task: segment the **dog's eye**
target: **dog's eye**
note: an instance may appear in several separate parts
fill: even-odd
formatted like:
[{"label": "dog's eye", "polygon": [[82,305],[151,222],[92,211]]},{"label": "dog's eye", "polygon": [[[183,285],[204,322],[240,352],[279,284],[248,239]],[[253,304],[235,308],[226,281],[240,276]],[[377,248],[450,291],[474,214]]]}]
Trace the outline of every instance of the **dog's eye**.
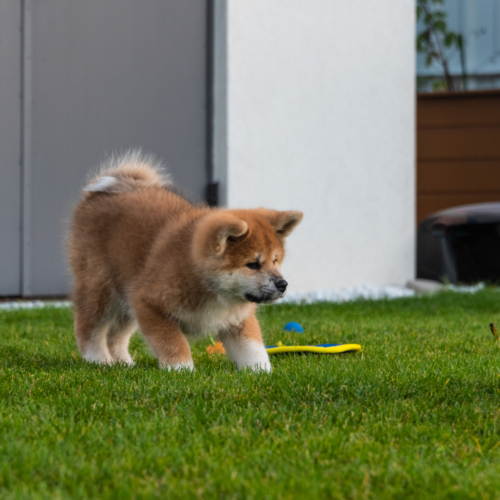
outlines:
[{"label": "dog's eye", "polygon": [[277,257],[273,262],[274,266],[278,261]]},{"label": "dog's eye", "polygon": [[246,264],[246,267],[253,270],[259,270],[261,267],[260,263],[257,261],[255,262],[253,262]]}]

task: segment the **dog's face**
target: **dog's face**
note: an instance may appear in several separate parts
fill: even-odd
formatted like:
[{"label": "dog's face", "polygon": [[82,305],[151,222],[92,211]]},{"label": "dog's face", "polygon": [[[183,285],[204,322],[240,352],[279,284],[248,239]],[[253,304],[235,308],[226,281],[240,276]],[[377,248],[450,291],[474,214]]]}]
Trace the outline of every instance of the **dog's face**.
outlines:
[{"label": "dog's face", "polygon": [[255,210],[236,210],[212,213],[201,221],[195,233],[194,246],[194,255],[197,262],[202,268],[212,290],[228,301],[263,303],[271,303],[284,296],[287,284],[279,269],[283,260],[285,239],[301,221],[303,213],[295,211],[282,212],[263,209]]}]

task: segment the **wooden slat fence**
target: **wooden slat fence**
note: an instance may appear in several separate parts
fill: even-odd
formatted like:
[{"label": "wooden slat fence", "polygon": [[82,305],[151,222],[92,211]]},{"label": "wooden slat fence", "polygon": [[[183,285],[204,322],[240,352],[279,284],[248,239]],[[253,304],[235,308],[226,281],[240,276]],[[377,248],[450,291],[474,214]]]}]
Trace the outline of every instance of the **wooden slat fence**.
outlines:
[{"label": "wooden slat fence", "polygon": [[420,94],[417,99],[417,222],[419,223],[431,213],[454,206],[493,201],[500,201],[500,91]]}]

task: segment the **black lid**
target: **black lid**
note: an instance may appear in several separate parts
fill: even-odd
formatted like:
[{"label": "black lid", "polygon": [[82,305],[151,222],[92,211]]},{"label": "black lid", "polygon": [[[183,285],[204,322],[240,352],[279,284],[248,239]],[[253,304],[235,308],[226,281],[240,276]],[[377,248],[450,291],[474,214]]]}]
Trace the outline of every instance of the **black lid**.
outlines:
[{"label": "black lid", "polygon": [[438,235],[443,231],[450,227],[459,225],[472,224],[500,223],[500,202],[492,202],[490,203],[484,203],[467,205],[446,209],[442,211],[434,213],[422,222],[420,227],[425,231],[434,233]]}]

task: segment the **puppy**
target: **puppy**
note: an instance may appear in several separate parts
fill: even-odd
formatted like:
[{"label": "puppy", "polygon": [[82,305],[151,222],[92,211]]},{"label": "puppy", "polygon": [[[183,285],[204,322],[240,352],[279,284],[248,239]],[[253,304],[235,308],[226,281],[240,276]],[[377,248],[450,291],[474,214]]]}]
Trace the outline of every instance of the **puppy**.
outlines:
[{"label": "puppy", "polygon": [[222,341],[229,357],[238,367],[269,372],[271,367],[255,314],[257,303],[272,303],[284,296],[287,284],[280,271],[286,238],[301,221],[303,214],[297,211],[279,211],[260,208],[249,210],[227,210],[192,204],[180,195],[155,161],[136,152],[132,152],[120,158],[111,160],[84,189],[82,198],[75,210],[68,242],[69,258],[74,275],[74,289],[75,335],[80,352],[87,361],[108,364],[117,362],[133,364],[128,348],[130,337],[139,327],[161,367],[169,369],[195,369],[187,338],[213,333]]}]

